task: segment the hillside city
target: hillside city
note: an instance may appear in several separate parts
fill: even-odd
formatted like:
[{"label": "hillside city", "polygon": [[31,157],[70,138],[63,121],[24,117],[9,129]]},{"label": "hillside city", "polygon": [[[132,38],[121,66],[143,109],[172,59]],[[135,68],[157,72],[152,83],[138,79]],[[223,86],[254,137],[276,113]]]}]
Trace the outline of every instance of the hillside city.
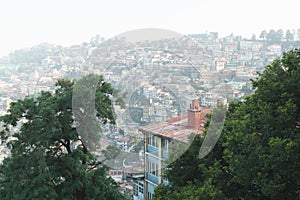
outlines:
[{"label": "hillside city", "polygon": [[[144,136],[159,130],[154,126],[165,127],[167,122],[170,130],[179,124],[189,124],[185,127],[192,127],[196,130],[203,131],[205,119],[201,118],[202,122],[201,127],[194,127],[190,122],[190,114],[194,110],[208,114],[210,109],[217,107],[219,102],[226,105],[230,102],[252,94],[251,81],[258,77],[258,73],[263,71],[266,66],[279,57],[285,52],[300,46],[300,35],[288,30],[284,33],[281,29],[277,31],[263,31],[259,37],[245,38],[232,34],[225,37],[219,37],[217,32],[187,35],[178,39],[169,38],[156,41],[144,41],[136,43],[127,42],[125,38],[115,38],[107,40],[98,35],[94,37],[88,42],[67,47],[45,43],[40,44],[27,49],[16,50],[7,56],[0,58],[0,115],[6,114],[11,102],[30,96],[34,96],[43,91],[54,92],[56,81],[62,78],[71,79],[77,79],[85,75],[92,73],[103,75],[104,79],[124,94],[125,108],[115,105],[116,125],[106,124],[100,124],[102,129],[101,148],[94,152],[100,159],[102,150],[111,145],[115,145],[120,151],[118,158],[107,161],[110,176],[117,182],[122,193],[130,194],[136,200],[152,198],[152,194],[144,194],[144,179],[149,179],[148,188],[150,184],[168,183],[165,179],[159,178],[160,174],[145,177],[145,167]],[[11,154],[4,142],[0,147],[0,162]],[[161,144],[168,144],[173,139],[179,139],[175,136]],[[150,154],[155,154],[156,149],[148,149]],[[165,155],[159,155],[166,159]],[[155,141],[152,146],[156,146]]]}]

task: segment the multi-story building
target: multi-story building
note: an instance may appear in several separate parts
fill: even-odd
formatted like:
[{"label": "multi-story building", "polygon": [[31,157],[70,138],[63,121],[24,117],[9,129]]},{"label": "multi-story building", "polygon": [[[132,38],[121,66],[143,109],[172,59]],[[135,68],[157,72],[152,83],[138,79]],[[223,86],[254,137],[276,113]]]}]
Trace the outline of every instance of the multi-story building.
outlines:
[{"label": "multi-story building", "polygon": [[145,152],[144,155],[144,161],[145,165],[144,168],[145,175],[144,186],[144,200],[148,200],[152,199],[154,192],[154,188],[160,184],[168,185],[168,180],[165,179],[163,175],[164,173],[164,167],[166,167],[166,159],[168,159],[170,151],[171,151],[170,147],[173,142],[189,143],[189,137],[191,133],[201,134],[204,129],[204,125],[207,119],[206,115],[212,111],[208,108],[200,108],[200,101],[197,99],[192,101],[188,110],[188,113],[168,120],[163,122],[146,126],[139,128],[139,131],[143,132],[144,138],[144,148]]}]

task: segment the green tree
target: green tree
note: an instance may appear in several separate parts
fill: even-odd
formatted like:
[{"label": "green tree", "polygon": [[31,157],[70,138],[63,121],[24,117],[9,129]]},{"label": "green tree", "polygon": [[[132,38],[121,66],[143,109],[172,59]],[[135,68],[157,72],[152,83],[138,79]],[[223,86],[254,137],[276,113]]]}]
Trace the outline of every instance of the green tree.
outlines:
[{"label": "green tree", "polygon": [[268,33],[266,37],[268,41],[274,42],[272,41],[274,41],[276,37],[276,33],[274,29],[271,29]]},{"label": "green tree", "polygon": [[286,33],[285,37],[287,41],[293,41],[294,39],[294,34],[289,30],[287,30]]},{"label": "green tree", "polygon": [[210,32],[209,36],[213,39],[218,39],[218,32]]},{"label": "green tree", "polygon": [[106,38],[99,36],[101,35],[97,35],[93,37],[92,37],[90,41],[91,46],[94,47],[98,47],[105,39]]},{"label": "green tree", "polygon": [[217,144],[215,149],[206,158],[202,159],[199,158],[199,150],[201,145],[204,139],[198,135],[196,135],[192,143],[187,151],[178,159],[173,163],[168,166],[165,175],[170,183],[168,186],[164,185],[159,185],[155,190],[153,200],[174,200],[191,199],[200,200],[205,199],[209,200],[226,199],[226,196],[220,188],[226,183],[225,181],[223,172],[219,163],[215,163],[215,159],[218,158],[221,152],[220,149],[221,148],[220,143]]},{"label": "green tree", "polygon": [[267,35],[267,40],[271,42],[272,43],[276,43],[281,42],[283,38],[283,34],[284,34],[282,29],[280,29],[276,31],[273,29],[271,29]]},{"label": "green tree", "polygon": [[[188,182],[193,182],[193,181],[201,179],[201,172],[198,167],[199,163],[198,153],[199,153],[200,144],[202,143],[203,139],[201,138],[197,135],[196,136],[195,134],[194,139],[189,148],[185,151],[185,144],[180,142],[176,142],[171,145],[169,158],[166,163],[170,163],[166,170],[165,171],[165,175],[173,187],[177,188],[185,186]],[[188,163],[192,160],[194,160],[194,162],[190,163]],[[177,174],[174,177],[173,174]]]},{"label": "green tree", "polygon": [[[74,82],[67,80],[59,80],[56,84],[56,89],[54,94],[47,92],[43,92],[35,98],[28,97],[23,100],[19,100],[12,103],[7,115],[0,117],[5,125],[1,135],[5,141],[11,134],[16,139],[7,143],[11,150],[11,157],[5,159],[3,163],[0,167],[0,199],[76,199],[80,200],[89,199],[125,199],[116,189],[116,185],[113,180],[107,177],[107,167],[97,160],[95,156],[89,151],[83,138],[77,133],[72,106],[72,101]],[[114,90],[109,84],[104,82],[102,77],[91,75],[83,78],[84,81],[97,78],[98,82],[94,87],[96,100],[102,99],[102,102],[96,104],[93,114],[97,116],[101,121],[105,122],[109,119],[113,122],[113,113],[109,96],[113,94]],[[99,129],[94,129],[93,135],[100,135]],[[92,132],[92,128],[87,130]]]},{"label": "green tree", "polygon": [[[199,150],[205,139],[199,135],[195,135],[194,139],[188,149],[181,156],[168,166],[165,171],[165,175],[171,185],[160,185],[155,189],[154,200],[158,200],[162,199],[166,200],[171,199],[175,200],[188,199],[227,199],[225,194],[222,190],[222,187],[226,185],[226,181],[229,176],[224,169],[227,168],[221,164],[223,148],[221,144],[222,138],[218,141],[213,149],[206,157],[202,158],[199,155]],[[224,119],[223,113],[223,109],[215,109],[213,114],[209,116],[210,119],[206,126],[211,122],[218,123]],[[202,136],[206,136],[208,132],[207,129]],[[213,141],[206,141],[206,144],[208,144]],[[217,128],[216,124],[213,128]]]},{"label": "green tree", "polygon": [[276,42],[278,42],[282,41],[284,35],[284,31],[281,29],[280,29],[276,31]]},{"label": "green tree", "polygon": [[299,127],[300,117],[299,111],[300,107],[300,50],[294,50],[283,54],[282,58],[275,61],[265,69],[258,79],[253,81],[253,85],[255,89],[255,93],[246,99],[246,101],[237,103],[227,117],[224,134],[226,138],[224,145],[224,157],[229,166],[228,171],[234,177],[229,181],[233,184],[239,185],[239,195],[234,198],[257,199],[297,199],[300,187],[300,173],[298,169],[300,166],[299,152],[300,154],[300,131]]},{"label": "green tree", "polygon": [[267,37],[267,31],[265,30],[263,30],[260,35],[260,37],[259,35],[260,39],[265,40]]},{"label": "green tree", "polygon": [[300,29],[297,29],[297,39],[299,42],[300,38]]}]

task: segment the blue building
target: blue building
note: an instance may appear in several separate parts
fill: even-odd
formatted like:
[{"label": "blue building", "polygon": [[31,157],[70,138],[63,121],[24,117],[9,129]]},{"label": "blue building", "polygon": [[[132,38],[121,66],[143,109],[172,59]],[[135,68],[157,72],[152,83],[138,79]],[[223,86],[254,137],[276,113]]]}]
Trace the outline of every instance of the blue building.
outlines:
[{"label": "blue building", "polygon": [[189,141],[189,137],[191,133],[201,134],[204,129],[203,127],[206,120],[206,115],[212,110],[208,108],[201,109],[199,100],[193,100],[191,104],[187,114],[176,117],[163,122],[142,127],[139,128],[139,131],[143,133],[144,137],[144,171],[145,175],[144,182],[144,200],[151,200],[154,194],[154,190],[159,184],[163,184],[167,185],[168,181],[163,176],[166,165],[166,159],[168,159],[171,148],[170,147],[176,142],[183,144],[187,144],[192,141]]}]

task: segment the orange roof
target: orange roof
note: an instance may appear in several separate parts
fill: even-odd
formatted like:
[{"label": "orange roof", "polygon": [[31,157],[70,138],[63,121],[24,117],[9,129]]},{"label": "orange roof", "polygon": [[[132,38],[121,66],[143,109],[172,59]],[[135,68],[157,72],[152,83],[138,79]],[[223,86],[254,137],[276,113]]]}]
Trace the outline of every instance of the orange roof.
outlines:
[{"label": "orange roof", "polygon": [[125,137],[123,138],[118,139],[118,141],[123,142],[129,142],[130,140],[131,139]]},{"label": "orange roof", "polygon": [[[191,133],[200,134],[204,131],[204,127],[201,126],[197,129],[192,128],[187,126],[188,119],[187,118],[187,114],[183,114],[185,115],[178,116],[159,123],[141,127],[138,129],[145,134],[147,134],[156,135],[168,138],[174,140],[180,141],[186,143],[190,142],[189,141],[189,137]],[[210,108],[202,108],[200,113],[203,113],[202,117],[199,123],[204,124],[207,120],[205,116],[212,111],[211,110]]]},{"label": "orange roof", "polygon": [[166,122],[170,123],[174,123],[179,121],[182,120],[182,119],[187,117],[187,114],[179,116],[166,120]]},{"label": "orange roof", "polygon": [[186,126],[176,126],[172,124],[170,124],[166,122],[162,122],[160,123],[151,125],[144,127],[139,128],[139,130],[143,132],[145,134],[149,134],[162,136],[167,138],[171,139],[188,143],[188,136],[192,133],[200,134],[199,130],[195,130]]}]

